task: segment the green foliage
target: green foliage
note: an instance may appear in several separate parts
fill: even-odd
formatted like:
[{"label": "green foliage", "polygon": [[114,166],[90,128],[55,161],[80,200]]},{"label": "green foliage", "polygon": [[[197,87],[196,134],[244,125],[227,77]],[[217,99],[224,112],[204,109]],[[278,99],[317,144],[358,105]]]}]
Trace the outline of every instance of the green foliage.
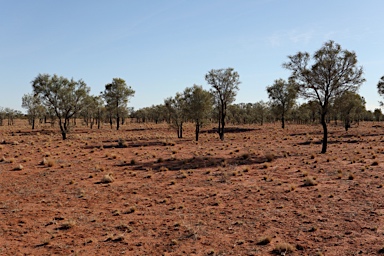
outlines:
[{"label": "green foliage", "polygon": [[[322,153],[325,153],[327,148],[327,138],[328,134],[326,120],[326,116],[330,108],[331,102],[346,91],[356,92],[361,84],[366,80],[362,77],[363,69],[357,66],[357,58],[355,53],[347,50],[343,50],[340,45],[332,41],[328,41],[317,51],[311,57],[309,53],[305,52],[298,52],[296,55],[288,56],[289,60],[282,66],[292,72],[290,79],[296,84],[300,95],[304,97],[315,101],[319,104],[320,110],[321,123],[323,127],[323,138]],[[312,58],[313,64],[310,64]]]},{"label": "green foliage", "polygon": [[357,120],[359,119],[359,115],[365,110],[365,101],[363,97],[358,94],[354,92],[349,91],[345,91],[344,93],[335,99],[333,106],[335,111],[337,111],[340,115],[341,119],[343,120],[346,131],[348,131],[349,128],[351,123],[353,119]]},{"label": "green foliage", "polygon": [[198,141],[199,129],[203,124],[209,117],[212,111],[213,102],[212,99],[212,94],[209,92],[204,90],[201,86],[195,85],[185,89],[183,95],[185,101],[184,110],[186,117],[194,122],[196,127],[195,132],[196,137],[196,141]]},{"label": "green foliage", "polygon": [[104,92],[102,92],[102,96],[106,102],[108,111],[109,111],[111,120],[114,118],[116,119],[116,128],[118,131],[120,124],[120,119],[126,112],[128,102],[130,97],[134,97],[135,91],[129,86],[127,86],[125,80],[118,78],[113,78],[112,83],[106,84]]},{"label": "green foliage", "polygon": [[60,77],[55,74],[51,76],[47,74],[39,74],[32,82],[33,90],[35,97],[38,97],[40,102],[49,109],[53,111],[58,119],[63,139],[66,139],[66,135],[69,130],[69,119],[77,114],[81,110],[84,105],[84,101],[89,93],[90,90],[87,86],[84,81],[80,80],[76,81],[72,79],[68,79],[61,76]]},{"label": "green foliage", "polygon": [[297,97],[297,89],[296,85],[292,81],[291,79],[289,83],[282,79],[277,79],[279,80],[275,80],[274,84],[266,88],[267,90],[268,96],[271,101],[273,107],[276,111],[279,116],[281,116],[282,126],[283,130],[285,127],[285,117],[288,111],[290,111],[294,104]]},{"label": "green foliage", "polygon": [[44,106],[40,103],[40,98],[32,94],[24,94],[22,98],[22,107],[26,109],[27,109],[27,113],[29,120],[30,124],[32,125],[32,129],[36,128],[35,127],[35,121],[37,118],[41,118],[45,114],[46,110]]},{"label": "green foliage", "polygon": [[186,104],[185,97],[180,93],[176,93],[176,97],[170,97],[164,100],[164,104],[167,110],[169,124],[174,128],[177,129],[177,134],[178,138],[182,138],[183,134],[183,124],[186,120],[187,119]]},{"label": "green foliage", "polygon": [[227,112],[227,107],[235,100],[237,93],[239,89],[238,85],[240,84],[239,78],[239,74],[232,68],[227,68],[225,69],[213,69],[205,75],[205,79],[210,86],[211,84],[211,92],[214,96],[215,103],[217,107],[218,111],[218,120],[219,118],[218,132],[221,140],[224,140],[224,131]]}]

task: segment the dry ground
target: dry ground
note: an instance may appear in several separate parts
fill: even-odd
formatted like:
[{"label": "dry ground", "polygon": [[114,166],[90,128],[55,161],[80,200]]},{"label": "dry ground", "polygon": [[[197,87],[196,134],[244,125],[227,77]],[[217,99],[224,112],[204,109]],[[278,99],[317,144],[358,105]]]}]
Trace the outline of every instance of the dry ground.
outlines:
[{"label": "dry ground", "polygon": [[100,130],[81,127],[74,129],[66,141],[62,141],[58,130],[39,126],[34,132],[21,120],[16,126],[0,126],[0,255],[274,255],[376,255],[384,252],[384,204],[383,200],[384,128],[372,123],[363,123],[346,133],[341,127],[330,126],[329,152],[320,155],[321,126],[288,125],[284,131],[278,125],[246,126],[228,131],[224,142],[218,140],[218,135],[205,129],[198,144],[194,141],[193,126],[187,127],[183,139],[177,139],[175,132],[168,129],[167,125],[127,124],[120,131],[110,130],[106,125]]}]

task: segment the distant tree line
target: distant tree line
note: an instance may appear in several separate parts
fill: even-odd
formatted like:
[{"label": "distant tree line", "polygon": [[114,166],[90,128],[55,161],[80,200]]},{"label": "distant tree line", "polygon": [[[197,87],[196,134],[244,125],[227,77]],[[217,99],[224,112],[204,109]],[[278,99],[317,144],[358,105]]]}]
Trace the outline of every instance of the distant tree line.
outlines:
[{"label": "distant tree line", "polygon": [[[357,126],[360,121],[380,121],[384,118],[380,108],[373,111],[366,110],[364,98],[358,94],[359,87],[365,80],[363,76],[363,68],[357,65],[357,58],[354,52],[342,49],[340,45],[332,41],[328,41],[317,51],[312,55],[306,52],[301,52],[288,56],[288,61],[284,63],[282,67],[292,72],[287,81],[281,78],[275,80],[273,84],[266,87],[269,102],[244,103],[234,104],[240,83],[239,74],[232,68],[210,70],[205,76],[206,83],[211,87],[209,91],[203,89],[202,85],[195,85],[188,87],[182,92],[178,92],[175,96],[164,99],[164,103],[136,110],[128,106],[129,99],[134,96],[135,92],[122,78],[114,78],[111,83],[105,85],[105,90],[96,96],[90,95],[90,88],[81,80],[68,79],[57,75],[39,74],[32,82],[33,92],[22,97],[22,107],[27,110],[27,116],[33,130],[36,121],[58,123],[64,140],[72,125],[76,125],[76,120],[81,118],[85,124],[91,128],[96,124],[99,129],[102,123],[109,123],[112,128],[115,123],[117,131],[128,117],[139,122],[168,123],[171,128],[175,129],[178,138],[183,138],[183,126],[187,121],[195,124],[195,137],[198,141],[201,128],[206,124],[217,123],[216,129],[220,139],[224,140],[225,127],[228,123],[236,125],[280,122],[283,130],[287,123],[304,124],[321,124],[323,132],[322,154],[327,151],[328,124],[332,122],[337,125],[342,125],[347,132],[354,122]],[[9,125],[13,125],[13,119],[20,114],[9,109],[0,109],[0,126],[6,119]],[[377,85],[378,93],[384,97],[384,76]],[[307,102],[298,102],[299,97],[305,100]]]},{"label": "distant tree line", "polygon": [[63,140],[66,139],[72,125],[76,125],[76,120],[79,118],[83,119],[84,123],[91,128],[96,124],[99,129],[101,122],[108,121],[112,127],[115,120],[117,130],[129,115],[129,110],[128,106],[129,98],[133,96],[135,92],[130,86],[127,86],[124,80],[120,78],[114,78],[111,83],[105,85],[105,90],[97,96],[90,95],[90,89],[83,80],[68,79],[62,76],[45,74],[39,74],[32,82],[33,93],[25,94],[22,99],[22,107],[26,109],[29,122],[34,130],[37,119],[41,123],[51,122],[52,126],[57,121],[59,125]]}]

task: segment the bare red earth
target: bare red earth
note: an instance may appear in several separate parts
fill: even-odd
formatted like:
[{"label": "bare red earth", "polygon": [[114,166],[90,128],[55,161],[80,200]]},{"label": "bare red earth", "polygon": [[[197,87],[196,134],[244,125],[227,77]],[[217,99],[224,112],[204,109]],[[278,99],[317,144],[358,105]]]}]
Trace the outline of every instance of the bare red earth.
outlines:
[{"label": "bare red earth", "polygon": [[[48,126],[31,130],[24,121],[19,121],[16,126],[0,126],[0,221],[0,255],[272,255],[376,255],[384,252],[383,152],[384,128],[366,122],[346,133],[342,128],[331,124],[328,153],[320,154],[321,127],[317,125],[288,125],[284,131],[276,124],[234,127],[227,132],[224,142],[207,126],[197,144],[194,140],[193,125],[188,126],[183,139],[177,139],[175,131],[169,130],[168,125],[125,124],[120,131],[110,130],[106,125],[100,130],[83,127],[74,128],[67,141],[62,141],[59,131]],[[105,175],[112,175],[113,183],[101,183]]]}]

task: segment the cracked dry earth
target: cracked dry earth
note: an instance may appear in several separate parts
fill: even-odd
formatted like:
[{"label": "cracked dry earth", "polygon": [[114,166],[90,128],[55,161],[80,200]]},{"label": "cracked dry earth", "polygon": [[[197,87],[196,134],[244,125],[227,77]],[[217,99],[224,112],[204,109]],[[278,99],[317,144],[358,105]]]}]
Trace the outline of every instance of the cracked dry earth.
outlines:
[{"label": "cracked dry earth", "polygon": [[341,127],[330,124],[329,145],[327,154],[320,154],[321,127],[317,125],[288,125],[284,131],[276,124],[230,127],[224,141],[220,141],[217,134],[210,130],[215,124],[205,127],[197,144],[194,140],[193,125],[187,125],[183,139],[177,139],[175,131],[170,130],[166,124],[125,124],[119,132],[105,126],[98,130],[82,126],[74,128],[66,141],[62,141],[59,131],[49,126],[41,126],[32,131],[25,121],[19,120],[15,126],[0,126],[0,226],[0,255],[377,255],[384,252],[384,204],[383,199],[384,127],[373,123],[362,123],[346,132]]}]

